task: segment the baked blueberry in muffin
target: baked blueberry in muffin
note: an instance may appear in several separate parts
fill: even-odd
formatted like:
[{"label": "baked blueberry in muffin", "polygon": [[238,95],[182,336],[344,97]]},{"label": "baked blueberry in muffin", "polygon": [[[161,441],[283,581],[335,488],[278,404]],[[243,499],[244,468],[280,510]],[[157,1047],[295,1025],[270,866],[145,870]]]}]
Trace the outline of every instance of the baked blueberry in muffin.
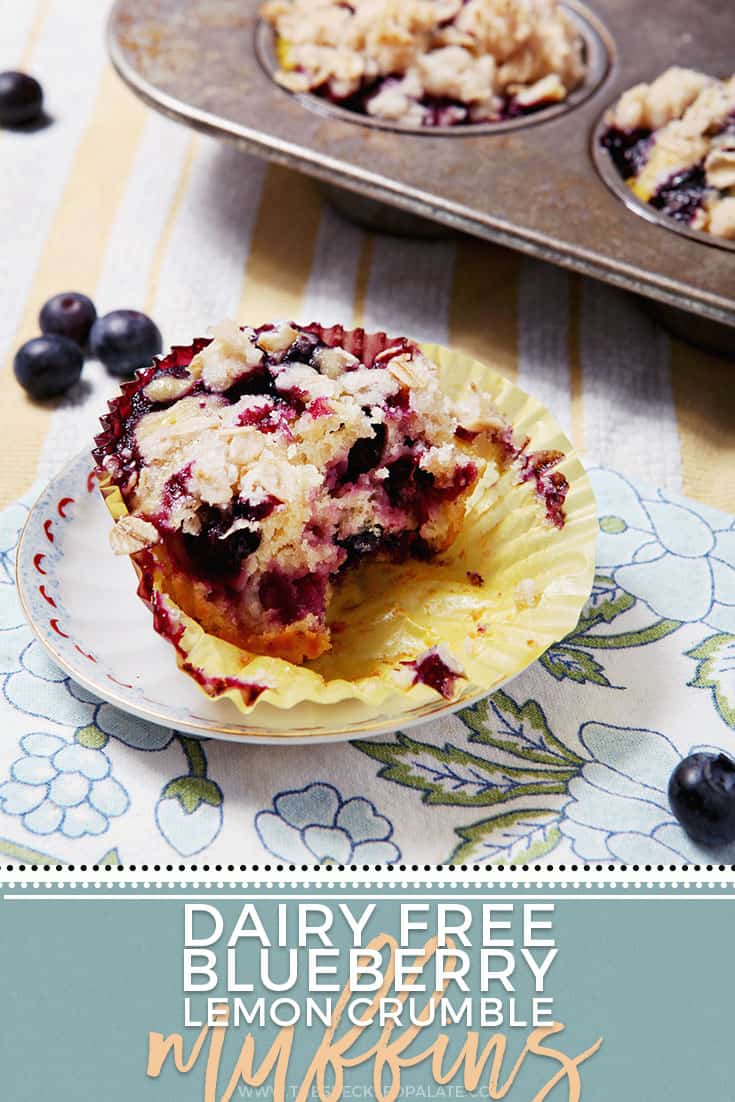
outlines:
[{"label": "baked blueberry in muffin", "polygon": [[637,197],[678,222],[717,237],[735,240],[735,77],[722,81],[694,70],[672,67],[650,84],[642,83],[628,90],[608,113],[602,140],[620,173]]},{"label": "baked blueberry in muffin", "polygon": [[360,114],[412,127],[445,127],[497,121],[529,113],[564,100],[584,77],[584,49],[577,27],[557,0],[310,0],[266,0],[261,14],[275,28],[279,69],[276,80],[291,91],[313,93]]},{"label": "baked blueberry in muffin", "polygon": [[437,368],[410,340],[280,322],[251,329],[224,322],[210,340],[200,339],[142,370],[111,405],[94,453],[101,477],[117,487],[128,510],[111,531],[114,550],[131,555],[143,579],[155,568],[165,576],[168,595],[207,632],[253,653],[300,662],[317,657],[331,647],[327,615],[334,584],[342,572],[365,560],[429,559],[447,549],[461,528],[468,498],[482,473],[484,460],[469,453],[462,440],[461,414],[452,410],[439,385]]}]

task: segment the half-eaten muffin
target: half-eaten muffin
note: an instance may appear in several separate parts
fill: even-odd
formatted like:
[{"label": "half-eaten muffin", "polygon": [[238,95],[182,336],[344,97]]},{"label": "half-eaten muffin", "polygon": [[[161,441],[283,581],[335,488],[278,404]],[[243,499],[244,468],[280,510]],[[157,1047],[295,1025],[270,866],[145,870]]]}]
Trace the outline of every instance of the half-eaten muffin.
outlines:
[{"label": "half-eaten muffin", "polygon": [[362,560],[428,559],[449,547],[462,525],[467,501],[481,475],[482,459],[466,454],[456,436],[458,422],[439,386],[437,368],[412,341],[350,333],[349,350],[343,348],[344,329],[280,322],[253,329],[223,322],[213,337],[179,349],[140,373],[111,405],[94,453],[101,476],[118,487],[128,511],[114,526],[110,539],[116,552],[131,555],[142,577],[154,566],[164,573],[169,596],[207,632],[252,652],[298,663],[317,657],[331,647],[327,613],[334,584],[341,572]]}]

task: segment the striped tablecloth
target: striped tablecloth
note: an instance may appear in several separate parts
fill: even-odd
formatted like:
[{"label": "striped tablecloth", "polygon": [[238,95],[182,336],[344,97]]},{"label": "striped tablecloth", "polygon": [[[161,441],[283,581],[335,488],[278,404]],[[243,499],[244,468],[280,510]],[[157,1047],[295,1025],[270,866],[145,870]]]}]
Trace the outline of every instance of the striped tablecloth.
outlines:
[{"label": "striped tablecloth", "polygon": [[[667,811],[665,788],[673,764],[697,742],[732,751],[735,746],[735,520],[711,509],[668,500],[681,492],[709,506],[735,513],[735,391],[731,366],[669,339],[624,293],[472,239],[429,243],[367,234],[333,214],[308,180],[180,127],[145,109],[118,80],[106,59],[103,34],[109,5],[103,0],[0,0],[0,69],[22,67],[43,81],[52,124],[33,133],[0,132],[0,356],[6,369],[0,412],[0,505],[11,505],[0,518],[0,702],[0,855],[31,859],[136,861],[198,855],[209,860],[447,860],[510,860],[552,854],[563,859],[699,859]],[[549,405],[581,451],[602,468],[595,476],[603,517],[595,594],[578,631],[505,692],[465,716],[372,743],[282,750],[206,744],[142,724],[87,696],[50,664],[24,624],[13,587],[12,557],[27,505],[11,504],[88,443],[114,384],[95,362],[86,364],[81,385],[58,405],[33,405],[11,378],[16,346],[36,332],[38,309],[47,297],[64,289],[85,291],[101,311],[134,306],[153,315],[169,344],[186,342],[226,316],[252,325],[276,317],[379,328],[450,345],[493,363]],[[539,762],[525,788],[516,781],[530,760]],[[516,764],[510,783],[503,760]],[[507,747],[518,744],[520,768]],[[638,480],[661,491],[641,492]]]}]

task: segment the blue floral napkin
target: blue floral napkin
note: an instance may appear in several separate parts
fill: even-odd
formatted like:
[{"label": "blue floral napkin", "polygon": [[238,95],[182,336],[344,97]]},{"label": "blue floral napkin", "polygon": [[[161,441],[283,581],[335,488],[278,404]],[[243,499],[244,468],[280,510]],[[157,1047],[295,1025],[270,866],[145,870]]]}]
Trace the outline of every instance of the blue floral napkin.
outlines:
[{"label": "blue floral napkin", "polygon": [[598,499],[600,523],[595,589],[575,631],[505,689],[453,716],[405,732],[336,746],[256,747],[198,740],[135,719],[92,697],[52,664],[23,621],[14,584],[14,549],[29,506],[22,501],[0,516],[0,683],[3,695],[0,752],[0,856],[17,860],[85,863],[200,862],[376,863],[405,862],[521,863],[532,860],[649,863],[735,859],[735,849],[712,854],[694,846],[674,820],[665,793],[676,762],[695,748],[718,748],[735,755],[735,520],[709,508],[637,487],[612,470],[591,471]]}]

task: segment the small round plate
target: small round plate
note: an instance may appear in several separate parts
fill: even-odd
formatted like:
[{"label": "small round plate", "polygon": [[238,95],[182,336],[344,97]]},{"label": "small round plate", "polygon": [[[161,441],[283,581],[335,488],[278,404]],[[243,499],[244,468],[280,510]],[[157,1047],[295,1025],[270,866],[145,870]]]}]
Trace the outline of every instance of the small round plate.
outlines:
[{"label": "small round plate", "polygon": [[438,699],[417,707],[398,694],[378,709],[356,701],[327,705],[304,703],[285,711],[260,702],[249,716],[242,716],[228,700],[210,701],[177,669],[173,648],[153,631],[150,613],[136,595],[137,581],[129,559],[112,555],[107,541],[111,521],[96,485],[89,454],[80,454],[51,481],[32,508],[19,543],[17,559],[17,589],[29,624],[51,657],[74,680],[113,705],[149,721],[194,735],[255,743],[300,743],[344,740],[390,732],[448,714],[486,695],[487,689],[451,702]]}]

